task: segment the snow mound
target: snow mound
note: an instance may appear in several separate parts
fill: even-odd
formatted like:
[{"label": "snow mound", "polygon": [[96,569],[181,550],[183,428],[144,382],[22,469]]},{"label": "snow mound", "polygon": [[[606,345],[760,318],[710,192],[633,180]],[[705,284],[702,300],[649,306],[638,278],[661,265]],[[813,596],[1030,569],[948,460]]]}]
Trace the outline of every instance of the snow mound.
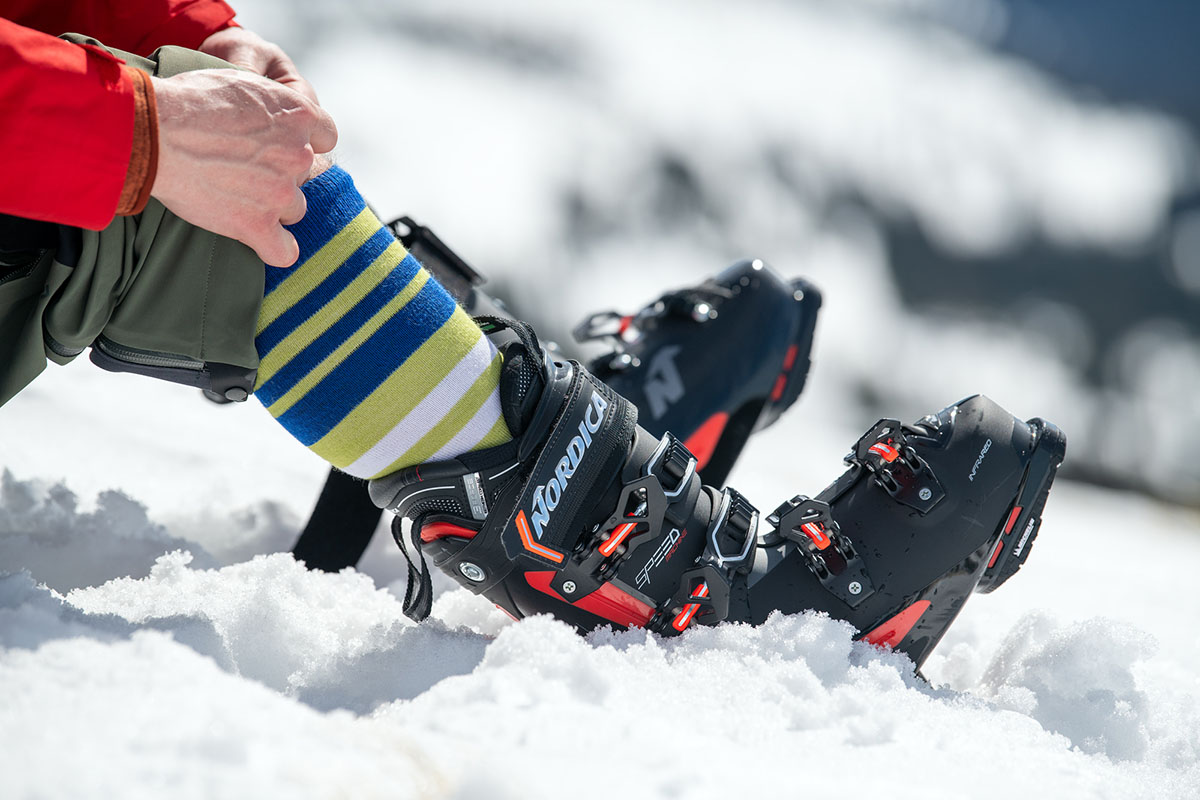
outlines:
[{"label": "snow mound", "polygon": [[[549,617],[530,619],[502,630],[472,674],[443,680],[418,698],[381,709],[378,719],[424,734],[439,764],[472,763],[511,791],[500,796],[550,796],[600,761],[605,767],[600,785],[578,787],[582,795],[692,797],[769,796],[787,787],[815,790],[818,797],[844,791],[892,796],[952,796],[970,785],[972,797],[1010,797],[1021,790],[1042,796],[1133,797],[1185,797],[1198,776],[1196,759],[1144,760],[1130,771],[1104,756],[1090,754],[1025,713],[1013,712],[981,695],[933,688],[914,675],[910,661],[851,640],[850,628],[820,615],[774,616],[762,627],[730,626],[695,630],[676,640],[664,640],[641,631],[596,634],[585,640]],[[1026,765],[980,780],[1000,753],[1004,764]],[[1105,682],[1077,684],[1082,694],[1106,690]],[[473,796],[493,796],[482,783]],[[1121,650],[1120,639],[1107,650]]]},{"label": "snow mound", "polygon": [[[443,677],[470,671],[481,659],[485,643],[481,635],[464,632],[455,635],[438,624],[417,627],[405,618],[394,595],[376,588],[369,577],[350,570],[336,575],[308,571],[288,554],[278,554],[215,570],[189,569],[190,554],[177,552],[161,556],[146,579],[118,579],[100,587],[77,590],[66,596],[69,604],[91,614],[117,616],[133,623],[170,631],[225,669],[293,697],[320,710],[343,708],[364,714],[383,702],[415,696]],[[421,667],[428,660],[438,664],[434,671]],[[202,637],[191,635],[198,627],[208,633]]]},{"label": "snow mound", "polygon": [[[399,798],[444,795],[448,780],[421,758],[418,744],[406,735],[345,713],[323,714],[252,681],[242,679],[197,652],[198,638],[187,635],[186,623],[175,623],[171,633],[125,624],[119,618],[81,614],[66,604],[54,615],[55,597],[46,589],[35,589],[27,576],[0,577],[0,626],[5,650],[0,651],[0,681],[6,696],[0,729],[0,793],[7,797],[170,797],[334,796],[355,782],[367,787],[362,796],[382,796],[384,786]],[[14,623],[40,635],[41,644],[14,641]]]},{"label": "snow mound", "polygon": [[[1136,666],[1154,655],[1158,647],[1151,636],[1130,626],[1100,617],[1063,628],[1043,612],[1027,614],[1010,632],[982,679],[979,693],[992,699],[999,706],[1030,716],[1048,730],[1062,734],[1082,752],[1102,754],[1114,761],[1151,760],[1167,765],[1200,764],[1200,709],[1194,698],[1170,697],[1176,712],[1185,711],[1191,719],[1158,724],[1167,709],[1159,707],[1166,698],[1154,696],[1145,689],[1135,673]],[[1181,702],[1191,706],[1185,710],[1174,705]]]},{"label": "snow mound", "polygon": [[1178,687],[1141,674],[1137,665],[1155,653],[1147,634],[1101,619],[1062,627],[1043,614],[1027,615],[1013,628],[977,683],[961,692],[930,685],[903,656],[853,641],[851,627],[819,614],[775,615],[760,627],[733,625],[695,629],[674,640],[641,631],[599,631],[586,638],[547,616],[499,625],[488,608],[461,589],[441,596],[435,612],[496,632],[490,636],[437,619],[415,627],[402,616],[397,598],[359,573],[310,573],[284,553],[216,569],[196,569],[185,552],[159,556],[146,578],[123,578],[62,595],[19,573],[0,578],[0,681],[13,701],[0,710],[0,758],[20,760],[0,767],[0,789],[5,796],[27,796],[51,786],[56,794],[146,796],[180,785],[193,796],[253,795],[332,796],[352,785],[364,796],[553,797],[567,784],[577,796],[691,797],[766,796],[792,786],[819,793],[845,790],[905,797],[948,796],[972,785],[972,797],[1009,797],[1021,791],[1050,796],[1185,798],[1200,785],[1200,703]]},{"label": "snow mound", "polygon": [[[109,490],[99,493],[94,511],[80,511],[77,496],[61,482],[47,487],[43,482],[18,480],[5,468],[0,480],[0,564],[19,565],[53,588],[63,591],[104,582],[119,576],[145,577],[158,556],[166,551],[188,546],[188,542],[169,534],[161,525],[151,522],[144,506],[120,491]],[[209,566],[213,560],[208,554],[197,549],[198,563]]]}]

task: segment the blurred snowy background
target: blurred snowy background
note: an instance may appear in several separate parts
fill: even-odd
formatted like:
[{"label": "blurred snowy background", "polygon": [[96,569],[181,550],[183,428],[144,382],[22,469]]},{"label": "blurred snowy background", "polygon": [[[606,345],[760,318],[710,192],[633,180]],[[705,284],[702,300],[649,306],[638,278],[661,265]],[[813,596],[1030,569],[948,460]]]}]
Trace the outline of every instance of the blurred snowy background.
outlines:
[{"label": "blurred snowy background", "polygon": [[[1185,2],[982,0],[572,0],[413,0],[346,5],[308,0],[242,0],[238,20],[289,50],[341,128],[340,160],[384,217],[413,214],[487,275],[493,291],[560,341],[581,315],[610,306],[627,310],[750,255],[817,283],[825,297],[808,388],[790,416],[750,446],[730,481],[762,506],[826,484],[854,439],[881,415],[913,419],[973,392],[985,392],[1018,415],[1048,417],[1069,435],[1065,473],[1052,494],[1035,556],[1003,592],[973,600],[925,669],[927,685],[900,658],[850,643],[849,630],[805,615],[754,630],[723,628],[664,643],[638,633],[581,639],[545,619],[513,625],[471,595],[443,590],[431,623],[415,629],[399,615],[403,568],[388,536],[378,536],[357,574],[307,575],[287,551],[320,487],[325,465],[290,440],[257,405],[215,408],[187,389],[102,373],[85,363],[51,370],[0,413],[0,561],[0,587],[0,794],[7,796],[331,796],[596,797],[843,796],[848,791],[899,797],[1200,797],[1200,598],[1191,587],[1200,559],[1200,196],[1197,185],[1196,37],[1200,13]],[[723,772],[700,768],[715,759],[737,766]]]},{"label": "blurred snowy background", "polygon": [[633,307],[664,287],[715,271],[741,256],[761,256],[785,273],[806,274],[826,290],[817,379],[853,418],[918,415],[967,393],[984,390],[1017,407],[1027,399],[1072,434],[1069,475],[1191,503],[1200,502],[1200,404],[1189,402],[1200,388],[1200,218],[1195,139],[1200,110],[1192,79],[1200,12],[1185,3],[1051,2],[896,0],[800,2],[401,2],[341,6],[266,0],[243,6],[246,23],[274,36],[305,62],[342,130],[342,159],[383,214],[409,213],[430,224],[488,275],[513,305],[563,336],[582,310],[607,303]]}]

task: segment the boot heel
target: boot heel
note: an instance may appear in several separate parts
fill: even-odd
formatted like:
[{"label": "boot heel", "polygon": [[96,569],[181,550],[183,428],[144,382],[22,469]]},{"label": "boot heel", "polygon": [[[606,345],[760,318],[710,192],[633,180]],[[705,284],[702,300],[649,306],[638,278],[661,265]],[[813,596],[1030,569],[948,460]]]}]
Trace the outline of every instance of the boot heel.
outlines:
[{"label": "boot heel", "polygon": [[991,593],[1019,570],[1028,557],[1041,525],[1041,516],[1055,476],[1065,456],[1066,437],[1058,427],[1038,417],[1027,423],[1037,431],[1033,454],[1020,487],[1001,529],[997,531],[995,544],[987,568],[976,589],[977,593]]}]

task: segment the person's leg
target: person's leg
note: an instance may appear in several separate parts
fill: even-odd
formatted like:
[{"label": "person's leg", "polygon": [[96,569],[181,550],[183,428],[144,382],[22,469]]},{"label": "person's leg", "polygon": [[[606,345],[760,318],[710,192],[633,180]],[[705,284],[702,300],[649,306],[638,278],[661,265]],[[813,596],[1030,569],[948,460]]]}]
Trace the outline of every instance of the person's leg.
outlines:
[{"label": "person's leg", "polygon": [[[0,268],[0,326],[6,333],[0,345],[0,404],[40,373],[47,358],[63,364],[91,346],[92,360],[108,370],[133,372],[197,386],[228,400],[244,400],[252,389],[290,432],[333,464],[365,478],[402,466],[508,440],[496,393],[499,358],[480,331],[367,209],[347,173],[335,167],[305,184],[310,213],[293,229],[304,250],[292,269],[267,268],[249,247],[186,223],[152,200],[140,216],[118,218],[101,232],[51,226],[61,235],[33,257],[27,268]],[[226,62],[181,48],[165,46],[148,58],[117,52],[131,65],[160,77],[198,69],[229,67]],[[94,40],[76,36],[75,41],[103,46]]]},{"label": "person's leg", "polygon": [[501,413],[498,389],[501,360],[496,350],[469,317],[368,208],[348,173],[335,165],[303,185],[309,210],[302,222],[289,227],[300,245],[301,257],[291,269],[266,268],[266,287],[254,341],[261,359],[254,394],[291,434],[327,461],[353,475],[365,478],[382,476],[408,465],[453,457],[470,450],[494,446],[511,438]]}]

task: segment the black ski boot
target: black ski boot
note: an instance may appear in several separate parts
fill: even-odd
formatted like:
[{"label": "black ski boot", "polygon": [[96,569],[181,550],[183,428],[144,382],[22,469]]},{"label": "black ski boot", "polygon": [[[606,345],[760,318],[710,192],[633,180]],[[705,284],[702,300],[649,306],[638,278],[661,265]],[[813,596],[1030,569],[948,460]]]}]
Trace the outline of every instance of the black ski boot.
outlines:
[{"label": "black ski boot", "polygon": [[[504,354],[500,399],[514,440],[502,446],[400,471],[371,485],[373,500],[397,514],[392,530],[411,567],[404,611],[417,620],[428,616],[433,598],[426,557],[464,586],[516,617],[548,612],[586,632],[602,625],[643,626],[667,635],[727,620],[760,623],[773,611],[819,610],[849,621],[870,641],[899,648],[920,665],[982,579],[987,589],[1001,583],[1026,558],[1051,483],[1066,446],[1058,429],[1040,420],[1021,422],[982,396],[971,397],[909,427],[884,419],[857,443],[847,472],[814,500],[799,495],[765,518],[737,491],[702,486],[695,458],[673,434],[656,437],[637,425],[637,408],[574,362],[556,361],[541,350],[527,325],[492,319],[485,328]],[[406,532],[400,517],[413,520]]]},{"label": "black ski boot", "polygon": [[[578,341],[603,340],[611,350],[591,363],[591,372],[637,406],[641,425],[658,437],[671,430],[695,455],[706,483],[721,487],[752,432],[770,425],[797,399],[805,384],[821,296],[815,287],[799,278],[786,282],[760,260],[747,260],[696,286],[669,292],[632,315],[605,312],[591,315],[574,331]],[[367,495],[363,481],[332,469],[310,518],[292,551],[295,557],[314,569],[337,571],[358,562],[374,534],[381,514]],[[393,233],[470,314],[511,318],[503,303],[483,290],[485,279],[431,231],[406,216],[389,223]]]},{"label": "black ski boot", "polygon": [[722,486],[751,433],[769,426],[798,398],[806,382],[821,295],[814,286],[800,278],[785,282],[761,260],[742,260],[700,285],[670,292],[633,314],[623,315],[611,311],[590,315],[573,332],[578,341],[604,340],[611,343],[613,351],[592,361],[590,371],[637,407],[640,425],[658,437],[671,430],[695,456],[706,483]]}]

